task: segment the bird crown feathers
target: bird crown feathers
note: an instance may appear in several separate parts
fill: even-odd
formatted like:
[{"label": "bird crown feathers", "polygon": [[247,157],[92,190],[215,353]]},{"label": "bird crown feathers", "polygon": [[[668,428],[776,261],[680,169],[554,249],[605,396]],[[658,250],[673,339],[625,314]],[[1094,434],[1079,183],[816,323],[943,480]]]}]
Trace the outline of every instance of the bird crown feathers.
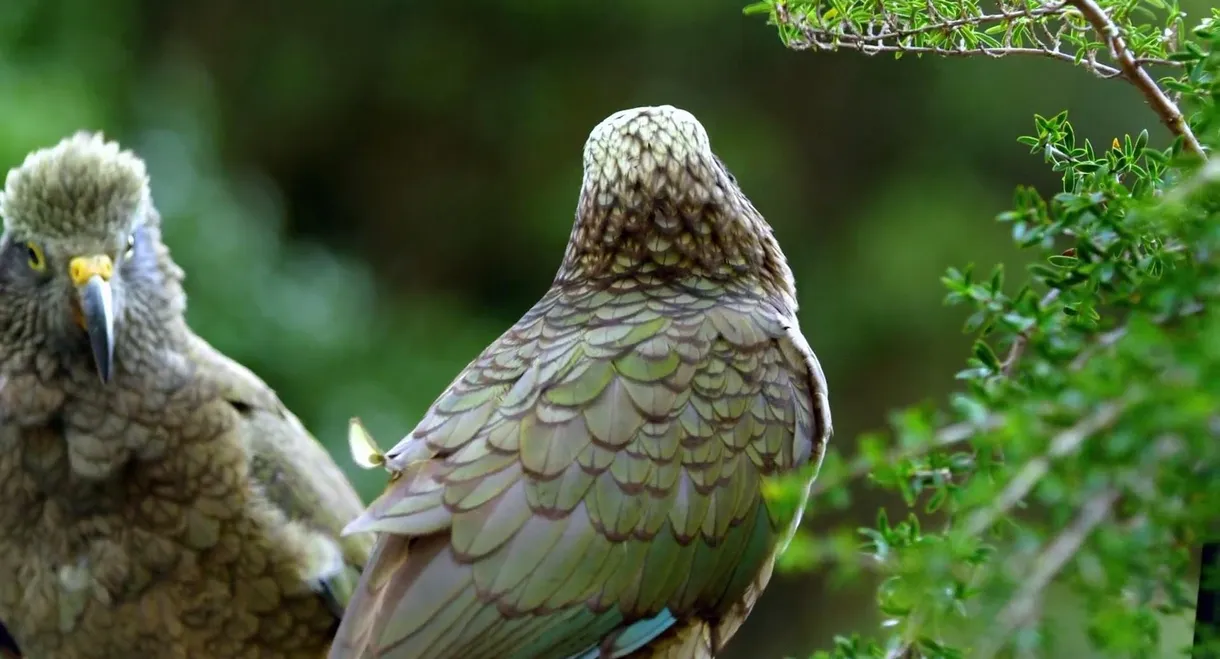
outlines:
[{"label": "bird crown feathers", "polygon": [[84,234],[105,237],[128,229],[149,203],[148,176],[144,162],[131,151],[121,149],[117,142],[105,140],[101,133],[80,131],[53,146],[31,152],[20,166],[9,171],[0,198],[0,211],[5,229],[31,236],[59,238]]},{"label": "bird crown feathers", "polygon": [[679,178],[683,169],[692,166],[702,170],[714,160],[706,130],[692,114],[679,108],[663,105],[654,107],[642,107],[619,111],[606,118],[592,130],[585,144],[583,158],[586,182],[598,185],[630,184],[635,182],[658,183],[666,179]]}]

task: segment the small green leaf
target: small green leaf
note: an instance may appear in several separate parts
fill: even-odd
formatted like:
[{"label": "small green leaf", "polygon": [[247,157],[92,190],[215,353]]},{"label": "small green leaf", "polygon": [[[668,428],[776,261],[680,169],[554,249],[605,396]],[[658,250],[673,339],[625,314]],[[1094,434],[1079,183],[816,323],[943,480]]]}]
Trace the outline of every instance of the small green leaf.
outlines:
[{"label": "small green leaf", "polygon": [[993,370],[998,370],[1000,366],[1000,362],[995,354],[987,343],[981,340],[974,343],[974,356],[987,367]]},{"label": "small green leaf", "polygon": [[764,1],[755,2],[748,5],[743,8],[743,15],[750,15],[769,14],[773,12],[774,6],[774,0],[762,0]]}]

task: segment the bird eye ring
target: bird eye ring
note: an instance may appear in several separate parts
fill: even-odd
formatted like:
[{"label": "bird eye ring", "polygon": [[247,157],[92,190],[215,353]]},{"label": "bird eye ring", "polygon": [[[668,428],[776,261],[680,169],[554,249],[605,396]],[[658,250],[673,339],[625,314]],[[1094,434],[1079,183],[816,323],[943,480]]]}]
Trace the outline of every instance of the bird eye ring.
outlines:
[{"label": "bird eye ring", "polygon": [[46,270],[46,261],[45,256],[40,246],[32,241],[25,244],[27,254],[29,267],[35,271],[40,272]]},{"label": "bird eye ring", "polygon": [[124,254],[124,259],[130,258],[134,254],[135,242],[134,234],[129,234],[127,238],[127,242],[126,247]]}]

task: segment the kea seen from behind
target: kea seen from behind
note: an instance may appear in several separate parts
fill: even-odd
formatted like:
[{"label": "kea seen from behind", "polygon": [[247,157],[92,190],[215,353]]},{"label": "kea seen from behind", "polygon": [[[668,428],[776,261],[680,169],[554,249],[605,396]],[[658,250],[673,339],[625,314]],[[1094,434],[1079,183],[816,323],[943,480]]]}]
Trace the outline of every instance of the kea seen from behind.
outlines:
[{"label": "kea seen from behind", "polygon": [[[584,149],[584,178],[571,240],[552,287],[532,309],[461,372],[409,435],[386,454],[369,453],[366,463],[383,462],[392,473],[388,489],[347,530],[380,533],[330,653],[330,659],[690,659],[715,657],[746,617],[771,576],[773,562],[800,520],[772,508],[761,494],[765,477],[806,469],[811,483],[832,431],[826,382],[818,361],[799,330],[793,278],[772,231],[710,148],[705,128],[687,111],[663,105],[616,112],[592,130]],[[354,448],[376,450],[357,422],[353,426]]]},{"label": "kea seen from behind", "polygon": [[98,134],[79,133],[31,155],[7,176],[0,207],[4,225],[0,253],[0,618],[23,653],[35,659],[189,658],[194,659],[322,659],[372,543],[369,534],[339,539],[343,524],[362,511],[360,499],[332,459],[264,382],[193,333],[184,320],[183,274],[163,243],[144,162]]}]

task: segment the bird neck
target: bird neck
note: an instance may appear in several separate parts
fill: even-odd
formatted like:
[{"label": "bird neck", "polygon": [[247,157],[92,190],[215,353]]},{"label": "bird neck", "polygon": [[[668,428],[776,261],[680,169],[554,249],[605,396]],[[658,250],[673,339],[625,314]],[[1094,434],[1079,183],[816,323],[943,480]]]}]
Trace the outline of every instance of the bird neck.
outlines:
[{"label": "bird neck", "polygon": [[749,203],[740,198],[696,205],[663,199],[631,204],[602,195],[583,194],[567,250],[556,280],[559,285],[606,282],[625,278],[644,279],[660,284],[691,279],[710,280],[727,285],[736,284],[758,289],[772,297],[793,300],[795,293],[791,272],[770,227]]}]

